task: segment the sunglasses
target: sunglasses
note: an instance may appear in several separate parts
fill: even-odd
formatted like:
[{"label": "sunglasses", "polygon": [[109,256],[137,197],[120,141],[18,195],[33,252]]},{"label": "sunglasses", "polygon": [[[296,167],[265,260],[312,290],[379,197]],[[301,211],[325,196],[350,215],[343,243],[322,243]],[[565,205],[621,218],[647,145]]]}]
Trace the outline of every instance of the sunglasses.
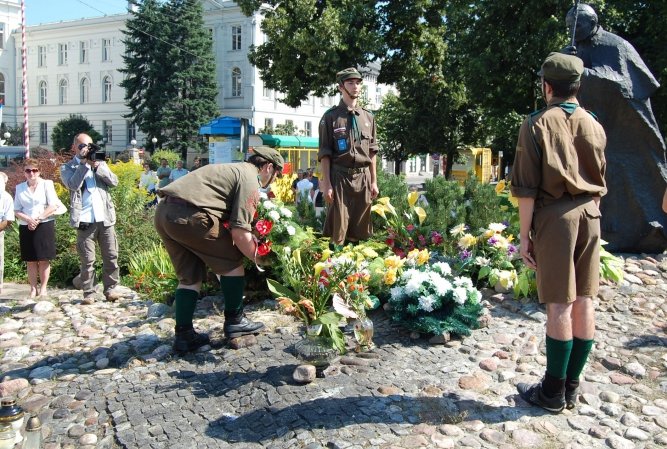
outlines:
[{"label": "sunglasses", "polygon": [[78,145],[78,150],[82,150],[84,148],[88,147],[88,144],[83,143]]},{"label": "sunglasses", "polygon": [[27,173],[38,173],[40,170],[36,168],[35,169],[31,169],[29,168],[24,170],[26,174]]}]

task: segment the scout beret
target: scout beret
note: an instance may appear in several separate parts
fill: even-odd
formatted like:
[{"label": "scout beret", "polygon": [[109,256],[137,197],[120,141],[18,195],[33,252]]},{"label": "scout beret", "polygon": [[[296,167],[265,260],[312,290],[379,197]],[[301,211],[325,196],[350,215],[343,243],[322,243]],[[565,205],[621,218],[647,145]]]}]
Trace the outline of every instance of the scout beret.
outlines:
[{"label": "scout beret", "polygon": [[538,75],[548,80],[557,81],[575,82],[579,81],[584,69],[583,61],[579,57],[571,55],[556,52],[552,52],[547,57],[543,63],[539,72]]},{"label": "scout beret", "polygon": [[274,164],[278,170],[282,170],[284,165],[284,159],[276,149],[266,146],[258,146],[253,148],[254,154],[258,155]]},{"label": "scout beret", "polygon": [[344,82],[345,80],[353,78],[359,79],[363,79],[359,71],[355,67],[351,67],[340,71],[336,75],[336,79],[339,84]]}]

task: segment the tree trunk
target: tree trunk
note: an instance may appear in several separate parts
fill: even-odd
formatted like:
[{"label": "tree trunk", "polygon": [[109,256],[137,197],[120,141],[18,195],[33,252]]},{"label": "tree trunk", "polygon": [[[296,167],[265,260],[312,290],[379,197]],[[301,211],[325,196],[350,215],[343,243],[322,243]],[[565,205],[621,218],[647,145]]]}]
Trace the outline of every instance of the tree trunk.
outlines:
[{"label": "tree trunk", "polygon": [[402,160],[395,160],[394,163],[394,173],[396,176],[400,175]]}]

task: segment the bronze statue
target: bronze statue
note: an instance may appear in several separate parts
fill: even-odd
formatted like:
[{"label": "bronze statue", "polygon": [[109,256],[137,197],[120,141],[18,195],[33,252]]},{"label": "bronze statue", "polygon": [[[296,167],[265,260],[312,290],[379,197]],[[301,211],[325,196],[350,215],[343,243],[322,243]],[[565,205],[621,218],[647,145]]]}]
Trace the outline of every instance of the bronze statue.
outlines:
[{"label": "bronze statue", "polygon": [[606,150],[608,194],[601,201],[603,239],[610,243],[605,247],[610,251],[659,253],[667,248],[667,217],[661,208],[667,177],[667,168],[664,142],[651,108],[650,97],[660,85],[632,45],[617,35],[603,30],[592,7],[578,4],[568,11],[566,21],[577,47],[568,47],[564,51],[575,52],[583,60],[585,68],[578,99],[582,107],[596,114],[606,133],[608,142]]}]

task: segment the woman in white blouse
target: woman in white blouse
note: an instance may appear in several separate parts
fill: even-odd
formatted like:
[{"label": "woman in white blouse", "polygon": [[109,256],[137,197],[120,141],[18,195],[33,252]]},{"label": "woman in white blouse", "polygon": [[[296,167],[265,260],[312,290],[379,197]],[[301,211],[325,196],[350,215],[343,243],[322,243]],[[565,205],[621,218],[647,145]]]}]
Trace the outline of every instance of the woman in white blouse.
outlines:
[{"label": "woman in white blouse", "polygon": [[[31,288],[30,297],[47,296],[47,285],[50,273],[50,260],[56,257],[55,242],[55,230],[54,213],[58,207],[59,201],[52,181],[41,178],[38,163],[34,160],[27,160],[23,166],[26,182],[17,185],[14,200],[15,215],[19,222],[19,235],[21,258],[27,262],[28,277]],[[38,290],[38,277],[40,282]]]}]

